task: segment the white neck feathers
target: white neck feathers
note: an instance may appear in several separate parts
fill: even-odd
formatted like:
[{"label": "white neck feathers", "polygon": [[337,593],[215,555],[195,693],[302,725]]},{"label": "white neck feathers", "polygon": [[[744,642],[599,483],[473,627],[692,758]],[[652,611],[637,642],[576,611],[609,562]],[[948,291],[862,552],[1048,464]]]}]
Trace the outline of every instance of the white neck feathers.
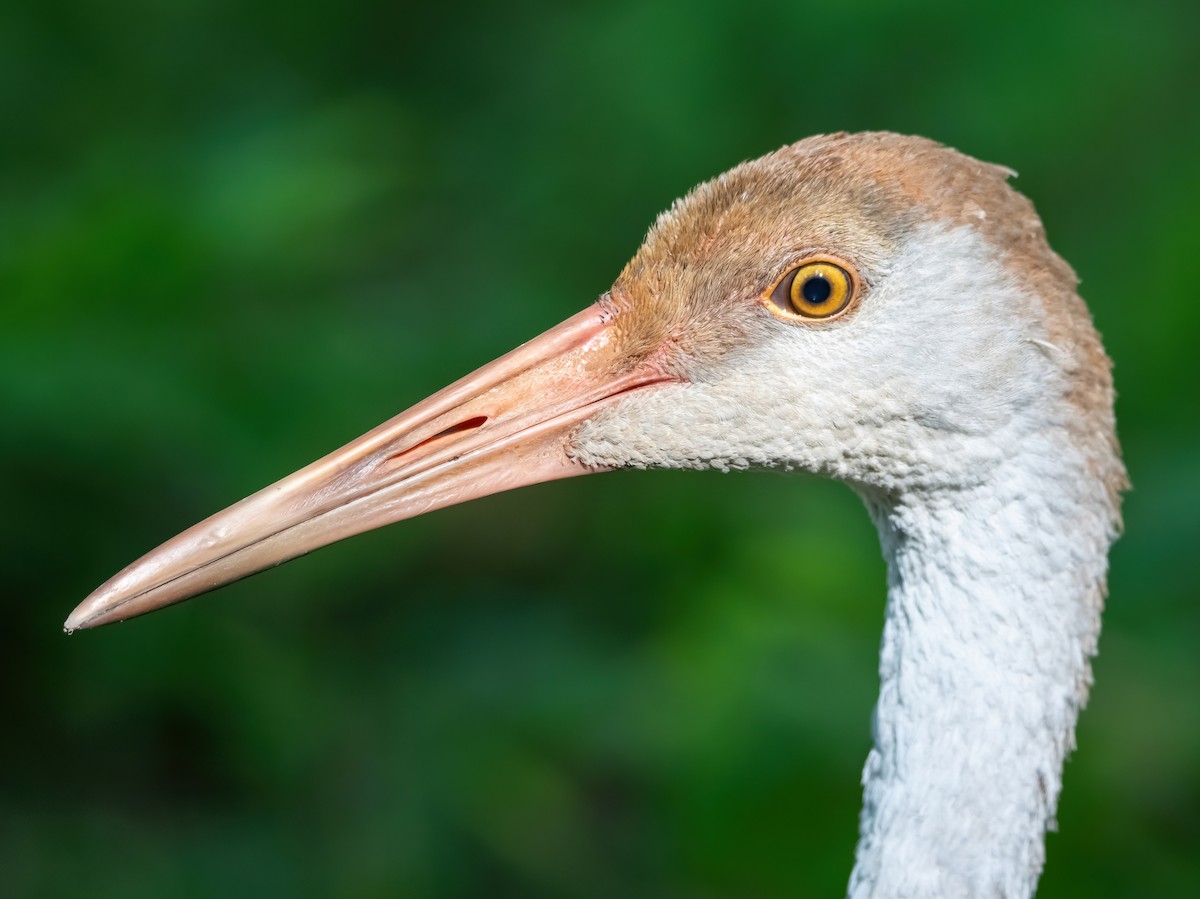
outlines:
[{"label": "white neck feathers", "polygon": [[1090,657],[1096,650],[1109,545],[1115,534],[1101,484],[1087,474],[1082,458],[1053,439],[1033,439],[980,485],[890,501],[867,496],[889,565],[889,593],[881,655],[881,692],[874,720],[875,745],[865,767],[861,838],[849,890],[850,897],[1029,897],[1044,863],[1044,832],[1053,826],[1064,758],[1073,746],[1075,722],[1090,685]]}]

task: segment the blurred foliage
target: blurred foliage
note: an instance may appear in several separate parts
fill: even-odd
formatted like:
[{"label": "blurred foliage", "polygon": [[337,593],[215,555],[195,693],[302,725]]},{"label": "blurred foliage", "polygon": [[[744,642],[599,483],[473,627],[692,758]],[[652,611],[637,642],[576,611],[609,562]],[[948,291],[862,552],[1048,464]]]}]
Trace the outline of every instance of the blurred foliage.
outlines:
[{"label": "blurred foliage", "polygon": [[439,4],[21,0],[0,5],[0,522],[7,618],[0,655],[5,733],[0,743],[0,876],[5,896],[785,897],[841,895],[851,865],[885,588],[875,535],[852,493],[833,483],[761,474],[623,473],[522,490],[364,536],[154,617],[67,639],[58,626],[73,605],[114,570],[189,524],[324,452],[592,301],[611,281],[656,213],[700,179],[810,133],[859,128],[921,133],[1018,170],[1059,251],[1074,264],[1117,367],[1121,430],[1132,478],[1091,705],[1082,719],[1040,896],[1194,896],[1200,879],[1200,587],[1195,564],[1200,475],[1194,248],[1200,241],[1199,5],[1012,1],[996,8],[950,2],[722,3]]}]

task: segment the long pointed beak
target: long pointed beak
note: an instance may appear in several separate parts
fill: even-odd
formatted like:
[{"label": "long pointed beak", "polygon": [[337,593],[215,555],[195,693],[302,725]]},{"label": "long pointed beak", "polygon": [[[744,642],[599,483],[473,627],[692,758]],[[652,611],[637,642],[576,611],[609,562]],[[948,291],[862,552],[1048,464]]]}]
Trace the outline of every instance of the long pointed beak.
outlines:
[{"label": "long pointed beak", "polygon": [[622,360],[612,341],[614,312],[596,304],[379,426],[340,449],[188,529],[121,571],[82,602],[64,623],[68,632],[133,617],[200,594],[349,536],[437,509],[512,488],[594,472],[568,456],[569,437],[578,424],[626,393],[673,380],[652,366]]}]

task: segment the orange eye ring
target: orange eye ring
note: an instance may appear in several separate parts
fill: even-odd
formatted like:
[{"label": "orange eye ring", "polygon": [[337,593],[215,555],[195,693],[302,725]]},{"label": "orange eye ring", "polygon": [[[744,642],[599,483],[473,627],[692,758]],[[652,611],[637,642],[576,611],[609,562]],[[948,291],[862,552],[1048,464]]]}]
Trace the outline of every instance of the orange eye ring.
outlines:
[{"label": "orange eye ring", "polygon": [[823,321],[837,317],[848,309],[858,293],[858,280],[839,259],[810,258],[786,271],[763,297],[768,308],[779,317],[790,320]]}]

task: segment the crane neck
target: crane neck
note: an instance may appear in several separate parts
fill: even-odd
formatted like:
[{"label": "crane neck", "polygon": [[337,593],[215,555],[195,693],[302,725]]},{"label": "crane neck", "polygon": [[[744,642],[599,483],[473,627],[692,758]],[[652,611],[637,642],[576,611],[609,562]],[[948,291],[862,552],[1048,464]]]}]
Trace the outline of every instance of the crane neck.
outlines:
[{"label": "crane neck", "polygon": [[889,590],[880,662],[881,690],[873,721],[874,745],[866,763],[859,846],[849,888],[850,897],[1031,897],[1044,862],[1044,832],[1053,827],[1064,759],[1073,746],[1075,722],[1091,685],[1090,658],[1096,651],[1110,542],[1116,537],[1111,504],[1081,457],[1049,442],[1031,441],[981,482],[968,487],[884,497],[866,494],[888,564]]}]

